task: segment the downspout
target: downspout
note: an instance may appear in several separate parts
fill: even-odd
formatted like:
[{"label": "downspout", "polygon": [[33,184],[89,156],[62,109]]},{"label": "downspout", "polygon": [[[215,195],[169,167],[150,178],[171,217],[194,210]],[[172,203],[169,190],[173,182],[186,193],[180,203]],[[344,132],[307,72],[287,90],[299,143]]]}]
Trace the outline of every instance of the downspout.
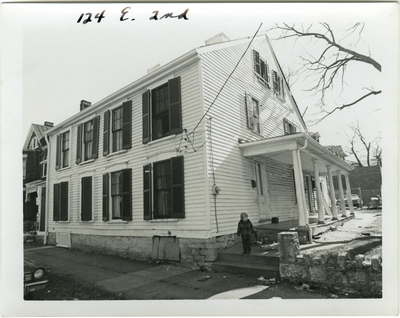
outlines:
[{"label": "downspout", "polygon": [[48,219],[49,201],[49,185],[50,179],[49,181],[50,163],[50,152],[51,154],[50,148],[51,150],[50,143],[48,137],[49,136],[45,133],[44,135],[46,140],[47,146],[47,154],[46,183],[46,193],[45,212],[45,226],[44,245],[48,244],[47,243],[48,229]]},{"label": "downspout", "polygon": [[[303,146],[297,150],[297,155],[298,165],[300,169],[301,177],[301,182],[303,188],[304,186],[304,181],[303,177],[301,161],[300,156],[300,152],[306,148],[307,148],[308,144],[308,140],[306,139],[305,138],[305,142],[304,146]],[[311,242],[312,244],[312,233],[311,228],[308,222],[308,218],[307,216],[305,202],[304,203],[303,208],[304,212],[304,216],[306,224],[305,225],[308,231],[310,244]]]}]

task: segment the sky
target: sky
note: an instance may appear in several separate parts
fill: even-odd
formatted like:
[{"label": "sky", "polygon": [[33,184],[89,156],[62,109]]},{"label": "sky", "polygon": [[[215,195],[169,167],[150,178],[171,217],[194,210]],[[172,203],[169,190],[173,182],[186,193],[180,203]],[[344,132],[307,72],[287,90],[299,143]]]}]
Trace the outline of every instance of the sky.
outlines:
[{"label": "sky", "polygon": [[[378,60],[383,66],[382,74],[363,62],[347,68],[345,93],[355,91],[344,99],[333,95],[328,104],[352,101],[358,98],[362,87],[380,89],[387,59],[395,51],[389,48],[394,32],[387,31],[393,29],[394,13],[393,7],[382,4],[361,4],[344,5],[322,4],[231,4],[217,3],[209,5],[195,3],[105,4],[21,4],[23,37],[22,66],[23,97],[22,102],[22,135],[25,139],[31,123],[43,124],[45,120],[57,124],[77,113],[82,99],[95,103],[146,74],[146,70],[157,64],[163,65],[196,47],[204,45],[204,41],[221,32],[225,33],[231,40],[254,35],[261,23],[259,34],[263,34],[277,23],[317,24],[321,21],[327,22],[338,34],[355,22],[362,21],[365,25],[361,40],[356,48]],[[309,126],[309,131],[318,131],[321,135],[321,143],[325,145],[347,145],[350,125],[359,121],[360,129],[370,141],[382,135],[385,95],[371,97],[351,109],[333,114],[316,126]],[[298,57],[306,51],[316,55],[322,48],[308,41],[272,40],[277,37],[275,31],[268,31],[269,36],[282,68],[295,70],[301,67]],[[292,91],[306,122],[314,118],[313,114],[318,113],[316,97],[306,91],[311,85],[310,79],[303,78],[292,85]],[[154,11],[159,10],[158,17],[170,12],[178,15],[188,8],[187,19],[176,19],[150,20]],[[92,13],[93,21],[85,24],[77,21],[82,13]],[[104,17],[98,24],[94,16],[104,10]],[[120,21],[121,11],[126,10],[125,21]]]}]

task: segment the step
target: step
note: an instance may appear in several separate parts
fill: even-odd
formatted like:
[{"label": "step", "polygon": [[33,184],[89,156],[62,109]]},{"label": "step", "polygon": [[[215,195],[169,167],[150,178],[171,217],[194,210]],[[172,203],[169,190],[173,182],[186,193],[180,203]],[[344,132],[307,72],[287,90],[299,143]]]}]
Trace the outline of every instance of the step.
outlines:
[{"label": "step", "polygon": [[236,274],[240,274],[245,275],[251,277],[258,278],[262,276],[267,279],[268,278],[274,278],[280,281],[279,266],[271,266],[255,264],[243,263],[235,263],[217,260],[217,261],[213,263],[212,268],[213,272],[224,272]]},{"label": "step", "polygon": [[[252,250],[252,254],[248,255],[234,253],[224,252],[219,252],[217,260],[234,263],[243,263],[247,264],[247,263],[263,265],[275,266],[279,266],[279,255],[276,251],[270,250],[272,251],[265,251],[258,247],[254,247]],[[259,253],[266,253],[263,255],[257,254]],[[264,255],[268,253],[272,255]]]}]

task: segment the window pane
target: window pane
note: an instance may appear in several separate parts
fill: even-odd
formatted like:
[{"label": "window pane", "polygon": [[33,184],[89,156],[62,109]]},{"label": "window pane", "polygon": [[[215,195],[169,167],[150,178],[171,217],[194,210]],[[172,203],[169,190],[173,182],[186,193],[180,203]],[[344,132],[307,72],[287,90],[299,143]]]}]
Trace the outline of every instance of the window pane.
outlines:
[{"label": "window pane", "polygon": [[112,215],[113,219],[118,219],[122,217],[122,196],[113,196],[112,199]]},{"label": "window pane", "polygon": [[170,195],[171,191],[170,186],[171,188],[171,172],[170,161],[163,162],[154,164],[154,176],[155,186],[154,184],[155,192],[155,217],[165,217],[171,215],[171,199]]},{"label": "window pane", "polygon": [[118,130],[120,131],[113,132],[113,152],[117,151],[122,150],[122,130]]},{"label": "window pane", "polygon": [[168,89],[168,84],[167,84],[153,90],[152,93],[153,125],[153,139],[157,139],[165,136],[169,134],[169,112]]}]

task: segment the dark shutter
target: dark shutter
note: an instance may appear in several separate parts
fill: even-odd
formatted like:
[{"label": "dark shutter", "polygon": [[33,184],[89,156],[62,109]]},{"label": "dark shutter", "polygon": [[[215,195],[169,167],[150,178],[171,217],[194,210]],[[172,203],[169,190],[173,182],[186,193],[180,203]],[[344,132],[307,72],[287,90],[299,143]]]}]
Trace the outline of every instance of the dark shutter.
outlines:
[{"label": "dark shutter", "polygon": [[152,181],[151,172],[151,165],[145,165],[143,168],[143,202],[144,220],[151,220],[152,218],[152,204],[151,185],[151,179]]},{"label": "dark shutter", "polygon": [[151,118],[150,105],[150,90],[148,90],[142,94],[142,140],[143,144],[148,143],[150,140],[150,122]]},{"label": "dark shutter", "polygon": [[122,188],[123,193],[122,204],[122,219],[124,220],[128,220],[128,221],[132,220],[132,193],[131,195],[132,189],[132,169],[126,169],[122,170],[122,184],[123,190]]},{"label": "dark shutter", "polygon": [[254,69],[257,74],[260,74],[261,70],[260,69],[260,57],[258,52],[254,50],[253,49],[254,65]]},{"label": "dark shutter", "polygon": [[123,122],[122,131],[123,129],[122,136],[122,148],[125,149],[130,149],[131,147],[132,125],[132,101],[130,100],[128,101],[123,103],[122,108],[123,108],[122,112],[123,112]]},{"label": "dark shutter", "polygon": [[281,82],[281,95],[283,99],[284,96],[284,80],[282,77]]},{"label": "dark shutter", "polygon": [[82,177],[81,200],[81,220],[84,221],[90,221],[92,218],[92,177],[84,177],[83,179]]},{"label": "dark shutter", "polygon": [[59,220],[60,208],[60,184],[54,184],[53,189],[54,189],[53,198],[53,221],[57,221]]},{"label": "dark shutter", "polygon": [[93,120],[93,135],[92,154],[92,159],[97,159],[98,157],[99,139],[99,132],[100,120],[100,116],[96,116]]},{"label": "dark shutter", "polygon": [[60,187],[60,193],[61,191],[60,199],[60,216],[59,220],[62,221],[68,221],[68,204],[69,206],[68,197],[68,182],[61,182]]},{"label": "dark shutter", "polygon": [[108,221],[109,219],[109,174],[107,173],[105,174],[103,174],[103,182],[102,201],[102,207],[103,217],[103,221]]},{"label": "dark shutter", "polygon": [[82,137],[83,125],[85,124],[81,124],[77,126],[77,149],[76,160],[76,164],[78,164],[82,162]]},{"label": "dark shutter", "polygon": [[246,93],[245,94],[246,111],[247,115],[247,126],[248,128],[253,130],[254,128],[254,121],[252,99],[250,95]]},{"label": "dark shutter", "polygon": [[41,203],[40,214],[39,231],[45,231],[46,210],[46,187],[42,187],[41,196]]},{"label": "dark shutter", "polygon": [[184,199],[184,175],[183,156],[179,157],[171,158],[172,180],[171,188],[172,192],[172,218],[185,218]]},{"label": "dark shutter", "polygon": [[56,170],[60,169],[61,165],[61,135],[57,135],[56,148],[56,164],[55,168]]},{"label": "dark shutter", "polygon": [[104,119],[103,138],[103,155],[105,156],[109,154],[109,149],[110,131],[110,112],[108,109],[104,114]]},{"label": "dark shutter", "polygon": [[285,135],[290,134],[290,130],[288,121],[285,119],[283,120],[284,132]]},{"label": "dark shutter", "polygon": [[169,114],[170,134],[176,134],[182,132],[182,116],[181,93],[181,84],[180,77],[176,77],[168,81],[169,97]]}]

